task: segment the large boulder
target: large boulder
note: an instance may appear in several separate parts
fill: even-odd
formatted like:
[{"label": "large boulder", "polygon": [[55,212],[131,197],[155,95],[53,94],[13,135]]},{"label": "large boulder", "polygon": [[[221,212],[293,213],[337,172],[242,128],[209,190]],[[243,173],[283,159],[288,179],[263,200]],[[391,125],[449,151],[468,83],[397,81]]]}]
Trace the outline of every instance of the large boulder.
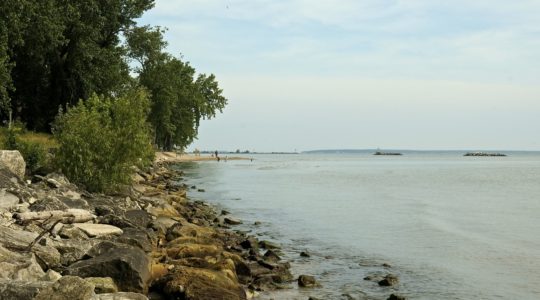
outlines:
[{"label": "large boulder", "polygon": [[15,150],[0,150],[0,168],[4,168],[8,170],[15,175],[20,179],[24,179],[26,164],[22,156],[19,151]]},{"label": "large boulder", "polygon": [[79,277],[73,276],[65,276],[56,281],[55,283],[40,291],[34,299],[35,300],[87,300],[91,299],[94,295],[94,285],[91,283]]},{"label": "large boulder", "polygon": [[50,239],[43,237],[37,241],[39,234],[32,232],[12,229],[4,226],[0,226],[0,246],[10,249],[16,249],[20,251],[31,251],[42,265],[47,268],[52,268],[60,266],[61,256],[57,249],[50,245],[52,244]]},{"label": "large boulder", "polygon": [[37,262],[34,254],[25,252],[13,252],[1,246],[0,247],[0,279],[30,281],[40,280],[45,274],[41,267]]},{"label": "large boulder", "polygon": [[129,245],[107,242],[103,242],[92,248],[87,255],[92,258],[74,263],[67,268],[66,273],[82,277],[112,277],[119,289],[125,291],[146,293],[150,276],[150,261],[144,252],[140,249]]}]

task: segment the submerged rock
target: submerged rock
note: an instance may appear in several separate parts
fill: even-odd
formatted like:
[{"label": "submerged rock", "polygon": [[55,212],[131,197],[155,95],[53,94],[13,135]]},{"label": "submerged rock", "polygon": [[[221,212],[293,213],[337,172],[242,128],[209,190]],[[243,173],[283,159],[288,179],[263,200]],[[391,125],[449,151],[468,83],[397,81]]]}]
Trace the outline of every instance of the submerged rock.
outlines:
[{"label": "submerged rock", "polygon": [[298,279],[298,284],[300,287],[304,287],[308,288],[311,287],[317,287],[321,285],[316,281],[315,277],[308,275],[300,275]]},{"label": "submerged rock", "polygon": [[399,283],[399,279],[397,276],[392,274],[388,274],[381,280],[377,283],[381,286],[393,286],[398,284]]}]

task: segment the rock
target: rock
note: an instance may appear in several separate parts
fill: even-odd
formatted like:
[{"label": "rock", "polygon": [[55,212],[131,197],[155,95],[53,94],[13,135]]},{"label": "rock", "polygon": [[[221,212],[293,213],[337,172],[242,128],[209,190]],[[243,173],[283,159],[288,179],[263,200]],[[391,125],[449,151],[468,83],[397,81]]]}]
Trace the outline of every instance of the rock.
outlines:
[{"label": "rock", "polygon": [[0,226],[0,246],[6,248],[26,251],[27,249],[34,253],[39,264],[46,269],[60,266],[60,254],[57,249],[49,245],[46,237],[41,238],[41,241],[45,241],[44,245],[38,242],[34,244],[31,249],[27,247],[33,243],[39,235],[38,233],[12,229],[4,226]]},{"label": "rock", "polygon": [[265,259],[267,259],[271,261],[276,262],[281,260],[281,258],[277,253],[272,250],[267,250],[267,251],[264,255]]},{"label": "rock", "polygon": [[5,209],[10,209],[16,207],[19,203],[19,198],[15,195],[9,192],[6,192],[6,188],[2,188],[0,191],[0,209],[4,208]]},{"label": "rock", "polygon": [[166,217],[159,217],[149,223],[149,227],[156,231],[157,234],[161,234],[165,235],[167,233],[168,229],[172,227],[179,222],[173,219],[174,218]]},{"label": "rock", "polygon": [[0,279],[0,300],[33,300],[36,295],[42,290],[46,288],[53,283],[50,282],[40,281],[28,281],[10,280],[6,280]]},{"label": "rock", "polygon": [[386,299],[389,300],[406,300],[407,298],[403,296],[394,294],[392,294]]},{"label": "rock", "polygon": [[45,274],[40,266],[37,262],[35,256],[31,253],[17,252],[13,252],[1,246],[0,247],[0,279],[18,280],[25,281],[33,281],[40,280]]},{"label": "rock", "polygon": [[143,210],[130,210],[125,212],[124,217],[129,221],[137,226],[141,228],[147,228],[152,219],[151,215],[147,212]]},{"label": "rock", "polygon": [[26,168],[26,164],[23,158],[19,151],[15,150],[0,150],[0,168],[4,168],[8,170],[15,175],[21,180],[25,179],[24,178]]},{"label": "rock", "polygon": [[122,291],[138,292],[147,293],[147,284],[150,278],[150,263],[149,259],[143,251],[134,247],[122,244],[117,244],[109,242],[102,242],[94,247],[87,253],[91,258],[86,260],[80,261],[71,265],[67,268],[66,273],[83,277],[111,277]]},{"label": "rock", "polygon": [[61,264],[64,266],[70,265],[84,258],[87,252],[91,250],[94,246],[101,241],[95,239],[79,240],[61,239],[59,240],[52,240],[51,245],[59,251],[61,255]]},{"label": "rock", "polygon": [[62,278],[62,275],[59,273],[51,269],[49,269],[46,273],[41,279],[43,281],[49,281],[54,282]]},{"label": "rock", "polygon": [[387,275],[381,280],[377,283],[381,286],[393,286],[398,284],[399,282],[399,278],[396,276],[392,274],[388,274],[390,275]]},{"label": "rock", "polygon": [[247,299],[243,288],[234,280],[230,278],[223,273],[219,271],[186,267],[179,267],[172,273],[162,278],[158,284],[167,295],[176,299],[196,300],[213,300],[217,299],[224,300],[243,300]]},{"label": "rock", "polygon": [[240,246],[245,249],[251,249],[258,250],[259,248],[259,244],[256,238],[252,236],[250,236],[245,240],[240,243]]},{"label": "rock", "polygon": [[95,287],[94,292],[97,294],[111,293],[115,293],[118,292],[118,288],[112,278],[108,277],[88,277],[84,279],[84,280],[94,285]]},{"label": "rock", "polygon": [[298,279],[298,285],[301,287],[307,287],[305,288],[311,287],[315,287],[319,286],[318,282],[316,281],[315,277],[307,275],[300,275]]},{"label": "rock", "polygon": [[45,211],[54,211],[58,210],[61,211],[69,209],[69,208],[66,204],[61,201],[56,197],[51,196],[47,196],[47,197],[41,199],[32,204],[29,208],[32,211],[38,212]]},{"label": "rock", "polygon": [[73,276],[64,276],[50,286],[40,291],[34,299],[37,300],[86,300],[91,299],[94,295],[94,285],[90,283],[79,277]]},{"label": "rock", "polygon": [[196,191],[201,192],[205,192],[205,189],[199,189]]},{"label": "rock", "polygon": [[281,247],[275,243],[268,241],[264,240],[259,242],[259,246],[262,248],[269,249],[280,249]]},{"label": "rock", "polygon": [[234,225],[239,225],[244,223],[240,220],[236,218],[230,217],[224,217],[224,219],[223,219],[225,224]]},{"label": "rock", "polygon": [[228,215],[231,213],[229,211],[225,210],[221,210],[221,215]]},{"label": "rock", "polygon": [[122,229],[111,225],[101,224],[79,223],[73,225],[75,227],[80,229],[90,237],[107,237],[120,235],[123,233]]},{"label": "rock", "polygon": [[62,186],[61,183],[56,180],[52,178],[46,178],[46,180],[45,181],[48,186],[52,188],[60,188]]},{"label": "rock", "polygon": [[145,295],[137,293],[127,292],[118,292],[116,293],[108,293],[95,295],[91,300],[148,300],[148,299]]},{"label": "rock", "polygon": [[75,239],[82,240],[87,239],[89,238],[87,234],[79,228],[72,225],[64,225],[62,228],[58,233],[60,237],[67,239]]},{"label": "rock", "polygon": [[146,252],[152,252],[152,243],[149,238],[149,233],[145,231],[139,229],[131,228],[126,228],[123,230],[123,234],[114,239],[115,242],[121,243],[137,247],[141,249]]},{"label": "rock", "polygon": [[78,199],[74,198],[67,197],[63,196],[58,197],[58,199],[68,207],[70,208],[83,209],[89,209],[90,207],[87,201],[79,197]]},{"label": "rock", "polygon": [[308,251],[302,251],[300,254],[301,257],[307,257],[307,258],[311,257],[311,256]]}]

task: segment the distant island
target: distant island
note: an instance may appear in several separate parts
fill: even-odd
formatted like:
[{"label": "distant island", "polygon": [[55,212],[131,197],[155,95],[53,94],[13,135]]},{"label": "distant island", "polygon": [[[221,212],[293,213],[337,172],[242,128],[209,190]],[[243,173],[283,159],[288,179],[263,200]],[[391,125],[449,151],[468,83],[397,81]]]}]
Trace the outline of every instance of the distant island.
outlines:
[{"label": "distant island", "polygon": [[463,155],[466,156],[494,156],[503,157],[508,155],[502,153],[498,153],[480,152],[469,152]]},{"label": "distant island", "polygon": [[389,152],[377,151],[372,155],[383,155],[394,156],[398,156],[402,155],[402,153],[396,152]]}]

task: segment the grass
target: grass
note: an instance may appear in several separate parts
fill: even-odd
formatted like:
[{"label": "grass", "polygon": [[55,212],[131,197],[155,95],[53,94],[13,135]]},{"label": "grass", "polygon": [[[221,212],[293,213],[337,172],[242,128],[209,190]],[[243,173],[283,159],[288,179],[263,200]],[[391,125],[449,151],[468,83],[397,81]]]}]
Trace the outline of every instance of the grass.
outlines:
[{"label": "grass", "polygon": [[[52,134],[33,132],[32,131],[20,130],[18,136],[19,139],[25,142],[32,143],[41,144],[45,149],[58,148],[58,143],[54,138]],[[8,128],[4,127],[0,127],[0,145],[5,145],[6,138],[7,136]]]}]

